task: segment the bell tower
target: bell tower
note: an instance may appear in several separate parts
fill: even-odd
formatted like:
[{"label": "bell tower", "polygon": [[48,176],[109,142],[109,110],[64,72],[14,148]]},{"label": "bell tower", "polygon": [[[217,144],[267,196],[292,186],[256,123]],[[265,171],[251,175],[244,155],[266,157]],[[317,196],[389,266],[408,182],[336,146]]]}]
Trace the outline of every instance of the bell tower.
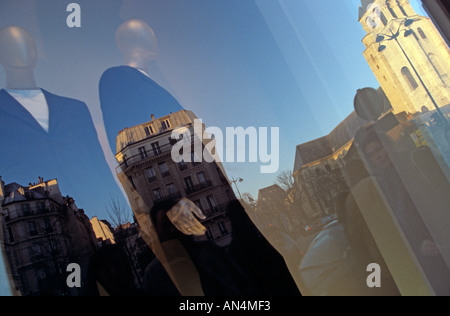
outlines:
[{"label": "bell tower", "polygon": [[408,0],[361,0],[361,6],[359,10],[359,20],[367,34],[363,40],[365,47],[364,56],[391,103],[395,113],[405,112],[413,114],[421,111],[425,107],[432,111],[450,104],[450,50],[431,20],[416,13]]}]

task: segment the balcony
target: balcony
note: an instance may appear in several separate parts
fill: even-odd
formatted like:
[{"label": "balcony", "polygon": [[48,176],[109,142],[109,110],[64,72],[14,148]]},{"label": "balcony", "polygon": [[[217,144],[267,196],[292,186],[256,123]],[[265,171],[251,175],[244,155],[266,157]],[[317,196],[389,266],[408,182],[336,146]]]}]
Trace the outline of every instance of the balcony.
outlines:
[{"label": "balcony", "polygon": [[123,162],[122,161],[116,169],[118,173],[125,171],[125,170],[134,165],[141,162],[156,158],[163,155],[168,154],[170,154],[172,149],[173,145],[169,144],[161,146],[146,151],[145,154],[140,153],[137,155],[131,157],[127,157]]},{"label": "balcony", "polygon": [[212,182],[210,181],[206,181],[204,182],[196,185],[192,185],[185,189],[186,190],[186,194],[189,195],[199,192],[208,188],[212,187]]},{"label": "balcony", "polygon": [[58,210],[43,209],[40,209],[36,210],[19,210],[15,212],[12,214],[5,215],[5,222],[9,222],[13,221],[30,217],[40,216],[52,214],[54,215],[56,214],[60,214],[62,213]]},{"label": "balcony", "polygon": [[226,213],[228,204],[224,203],[225,204],[220,204],[210,208],[203,211],[204,213],[207,217],[204,221],[207,221],[225,214]]},{"label": "balcony", "polygon": [[182,196],[180,192],[175,192],[166,196],[162,196],[157,199],[155,197],[154,202],[157,203],[169,201],[173,201],[176,200],[181,199]]}]

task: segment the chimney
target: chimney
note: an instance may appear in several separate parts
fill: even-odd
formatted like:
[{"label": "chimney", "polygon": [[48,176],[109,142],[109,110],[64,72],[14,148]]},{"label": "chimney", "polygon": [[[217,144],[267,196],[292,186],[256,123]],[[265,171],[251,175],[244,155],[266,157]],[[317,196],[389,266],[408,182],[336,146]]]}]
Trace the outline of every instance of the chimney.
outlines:
[{"label": "chimney", "polygon": [[155,115],[153,114],[151,114],[152,121],[155,120]]}]

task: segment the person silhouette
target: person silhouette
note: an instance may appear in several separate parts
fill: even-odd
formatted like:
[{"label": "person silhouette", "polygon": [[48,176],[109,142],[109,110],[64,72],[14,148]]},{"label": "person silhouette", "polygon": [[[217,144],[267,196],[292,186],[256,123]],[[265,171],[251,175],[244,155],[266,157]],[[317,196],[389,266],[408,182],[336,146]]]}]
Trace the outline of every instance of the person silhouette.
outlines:
[{"label": "person silhouette", "polygon": [[184,109],[179,102],[166,90],[148,76],[150,64],[157,58],[158,44],[155,34],[148,24],[143,21],[135,19],[121,24],[116,32],[116,44],[124,59],[124,65],[110,68],[105,71],[101,77],[99,84],[99,95],[106,133],[113,153],[116,153],[116,138],[119,132],[125,128],[135,126],[151,120],[152,113],[156,117],[161,117]]},{"label": "person silhouette", "polygon": [[77,206],[85,209],[87,213],[103,211],[108,203],[110,196],[123,196],[112,176],[106,163],[90,113],[86,105],[81,101],[56,95],[38,87],[35,80],[34,70],[37,64],[38,55],[35,43],[29,32],[19,26],[8,26],[0,30],[0,64],[4,67],[6,76],[6,88],[0,91],[0,140],[2,144],[0,151],[2,161],[0,172],[3,178],[20,183],[27,183],[39,177],[50,179],[57,179],[62,193],[73,195],[77,202]]}]

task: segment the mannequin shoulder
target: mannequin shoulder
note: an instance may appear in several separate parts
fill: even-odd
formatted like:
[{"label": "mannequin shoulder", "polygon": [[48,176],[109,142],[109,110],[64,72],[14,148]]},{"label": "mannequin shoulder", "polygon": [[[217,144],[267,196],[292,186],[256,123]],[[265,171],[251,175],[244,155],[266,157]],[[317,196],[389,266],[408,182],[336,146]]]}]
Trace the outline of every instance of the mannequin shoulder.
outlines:
[{"label": "mannequin shoulder", "polygon": [[107,69],[104,73],[103,73],[100,79],[100,85],[106,83],[114,82],[121,78],[125,78],[129,77],[136,76],[136,72],[137,70],[131,67],[127,66],[118,66]]},{"label": "mannequin shoulder", "polygon": [[51,93],[47,91],[43,91],[49,105],[50,109],[57,111],[60,116],[63,115],[67,117],[71,117],[73,119],[86,119],[88,116],[90,119],[90,113],[88,108],[86,104],[82,101],[72,98],[61,96]]}]

